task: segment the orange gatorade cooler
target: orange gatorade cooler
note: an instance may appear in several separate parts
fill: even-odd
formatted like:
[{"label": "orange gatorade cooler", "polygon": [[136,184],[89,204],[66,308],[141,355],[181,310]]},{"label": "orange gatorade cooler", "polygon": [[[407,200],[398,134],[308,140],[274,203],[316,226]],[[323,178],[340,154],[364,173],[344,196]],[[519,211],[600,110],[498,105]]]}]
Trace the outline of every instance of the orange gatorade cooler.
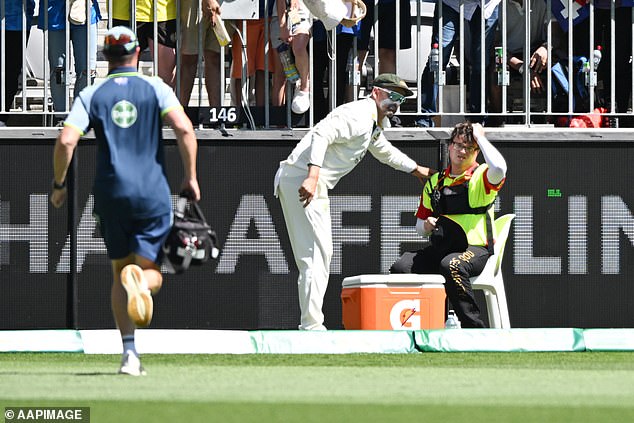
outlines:
[{"label": "orange gatorade cooler", "polygon": [[347,329],[402,330],[437,329],[444,328],[444,314],[445,302],[444,279],[441,275],[431,274],[420,275],[406,274],[398,274],[382,275],[376,274],[347,277],[343,280],[341,293],[343,326]]}]

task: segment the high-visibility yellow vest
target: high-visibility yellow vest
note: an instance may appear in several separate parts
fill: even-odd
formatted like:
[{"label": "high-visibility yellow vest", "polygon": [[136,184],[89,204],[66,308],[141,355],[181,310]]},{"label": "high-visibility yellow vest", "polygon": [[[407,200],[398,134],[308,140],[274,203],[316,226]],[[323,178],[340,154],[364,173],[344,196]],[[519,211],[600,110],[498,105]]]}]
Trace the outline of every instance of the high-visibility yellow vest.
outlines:
[{"label": "high-visibility yellow vest", "polygon": [[[454,178],[450,176],[448,171],[441,172],[433,175],[425,186],[422,198],[423,206],[437,214],[439,210],[434,210],[432,203],[432,196],[440,178],[441,187],[448,187],[465,185],[468,197],[468,204],[461,207],[447,203],[447,207],[452,209],[444,210],[442,215],[457,223],[464,231],[469,245],[480,246],[487,245],[486,213],[490,214],[491,221],[495,220],[493,207],[487,207],[494,202],[502,183],[497,186],[492,186],[486,182],[485,175],[488,165],[482,163],[472,173],[468,171]],[[492,239],[497,235],[493,231]],[[494,224],[492,230],[495,231]]]}]

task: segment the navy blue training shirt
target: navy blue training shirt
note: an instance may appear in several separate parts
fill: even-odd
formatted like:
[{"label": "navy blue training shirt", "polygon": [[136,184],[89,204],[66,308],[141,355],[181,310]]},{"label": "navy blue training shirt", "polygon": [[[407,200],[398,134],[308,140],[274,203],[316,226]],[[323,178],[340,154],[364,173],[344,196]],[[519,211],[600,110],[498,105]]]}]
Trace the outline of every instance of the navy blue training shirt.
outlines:
[{"label": "navy blue training shirt", "polygon": [[103,217],[121,214],[134,218],[150,218],[171,212],[170,192],[164,168],[164,157],[162,137],[162,119],[165,114],[181,106],[172,89],[158,78],[141,75],[132,67],[121,67],[112,70],[104,82],[83,89],[75,101],[64,125],[74,127],[83,136],[91,127],[95,132],[98,147],[97,165],[93,190],[95,201],[94,211]]}]

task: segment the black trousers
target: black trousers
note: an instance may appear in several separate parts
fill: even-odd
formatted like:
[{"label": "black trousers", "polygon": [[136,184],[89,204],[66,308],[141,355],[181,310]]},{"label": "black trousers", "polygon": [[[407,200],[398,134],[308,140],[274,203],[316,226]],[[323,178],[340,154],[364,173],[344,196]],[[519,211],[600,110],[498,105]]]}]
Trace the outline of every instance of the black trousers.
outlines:
[{"label": "black trousers", "polygon": [[[615,83],[616,109],[610,111],[623,113],[627,112],[630,100],[632,72],[630,60],[632,44],[632,22],[631,7],[620,7],[615,9],[615,52],[611,51],[610,35],[611,25],[610,9],[595,9],[594,32],[594,44],[602,46],[602,57],[597,71],[599,80],[603,82],[602,98],[598,98],[600,105],[610,108],[609,100],[611,83]],[[588,51],[590,38],[590,27],[589,18],[574,27],[573,48],[573,54],[592,58],[592,53]],[[611,81],[611,55],[615,54],[615,81]],[[631,123],[625,126],[631,126]]]},{"label": "black trousers", "polygon": [[[326,76],[326,71],[333,63],[329,57],[329,49],[327,40],[313,42],[314,53],[313,68],[311,82],[314,87],[314,101],[313,99],[315,121],[322,120],[330,111],[327,97],[324,90],[324,80]],[[348,84],[348,79],[347,62],[349,51],[353,48],[354,35],[346,33],[341,33],[337,35],[337,44],[336,57],[337,61],[336,76],[337,83],[336,100],[336,105],[339,106],[345,102],[346,88]]]},{"label": "black trousers", "polygon": [[[5,45],[7,49],[12,48],[11,54],[5,54],[5,87],[0,86],[0,100],[2,97],[2,93],[5,92],[5,111],[10,110],[12,104],[15,96],[18,90],[19,82],[19,77],[22,70],[23,53],[22,48],[22,31],[5,31]],[[5,114],[0,114],[0,121],[7,123],[9,115]],[[30,31],[27,31],[27,41],[29,35]],[[20,46],[13,49],[14,46]],[[2,34],[0,34],[1,40]]]},{"label": "black trousers", "polygon": [[489,253],[486,247],[476,246],[468,246],[467,251],[442,254],[434,246],[430,245],[420,250],[404,253],[392,266],[389,272],[394,273],[441,274],[445,279],[445,290],[448,298],[451,302],[461,322],[463,328],[482,328],[486,327],[480,317],[480,309],[476,303],[471,284],[469,278],[480,274],[484,268],[489,257]]}]

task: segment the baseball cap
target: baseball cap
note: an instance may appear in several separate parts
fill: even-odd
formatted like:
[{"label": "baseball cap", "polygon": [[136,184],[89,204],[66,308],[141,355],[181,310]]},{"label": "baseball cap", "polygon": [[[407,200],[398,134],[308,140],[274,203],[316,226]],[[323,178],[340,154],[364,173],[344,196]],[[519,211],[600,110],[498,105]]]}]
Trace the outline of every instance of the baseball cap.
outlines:
[{"label": "baseball cap", "polygon": [[116,26],[107,31],[104,40],[103,52],[106,56],[113,57],[118,57],[134,53],[135,49],[139,44],[136,36],[132,30],[124,26]]},{"label": "baseball cap", "polygon": [[379,75],[375,78],[373,82],[373,86],[391,90],[396,91],[407,97],[413,95],[413,93],[408,87],[404,80],[395,74],[389,73],[384,73]]}]

